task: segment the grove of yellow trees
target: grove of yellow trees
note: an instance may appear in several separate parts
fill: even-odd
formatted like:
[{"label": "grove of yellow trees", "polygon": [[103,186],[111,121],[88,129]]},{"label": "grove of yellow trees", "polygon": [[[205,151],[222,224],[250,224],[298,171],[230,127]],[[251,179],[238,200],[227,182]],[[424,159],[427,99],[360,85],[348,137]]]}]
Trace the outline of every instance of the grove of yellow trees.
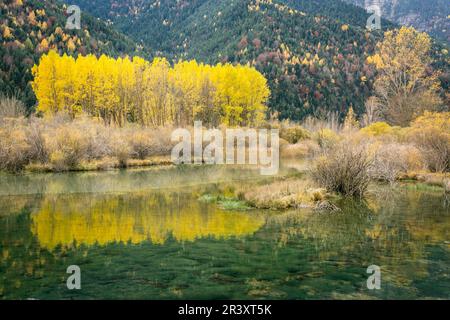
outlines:
[{"label": "grove of yellow trees", "polygon": [[53,50],[41,57],[39,64],[34,66],[32,87],[36,95],[38,103],[37,110],[48,115],[63,111],[75,116],[82,112],[101,118],[108,124],[122,126],[128,121],[147,126],[184,125],[192,125],[194,120],[200,120],[207,126],[216,126],[223,124],[230,126],[257,126],[264,120],[267,110],[266,103],[270,94],[267,82],[263,75],[250,66],[223,64],[212,66],[198,63],[194,61],[180,61],[172,67],[165,58],[156,58],[151,62],[138,57],[113,58],[103,55],[98,58],[92,55],[73,57],[65,55],[61,56]]}]

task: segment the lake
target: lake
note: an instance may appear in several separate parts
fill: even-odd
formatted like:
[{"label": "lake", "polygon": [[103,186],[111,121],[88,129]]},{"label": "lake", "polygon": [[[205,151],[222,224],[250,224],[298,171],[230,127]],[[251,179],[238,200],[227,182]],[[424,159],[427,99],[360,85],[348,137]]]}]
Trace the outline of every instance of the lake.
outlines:
[{"label": "lake", "polygon": [[[259,171],[232,167],[183,166],[167,168],[98,172],[47,174],[0,175],[0,299],[320,299],[407,299],[450,298],[450,202],[440,189],[406,184],[395,186],[372,186],[366,200],[335,200],[342,211],[337,213],[318,212],[302,209],[278,212],[261,210],[226,211],[219,204],[198,201],[203,194],[232,194],[237,185],[248,189],[262,181]],[[67,290],[67,267],[78,265],[81,271],[81,290]],[[371,264],[381,267],[381,290],[369,290],[366,283],[369,276],[367,269]],[[296,175],[296,168],[284,168],[280,175]]]}]

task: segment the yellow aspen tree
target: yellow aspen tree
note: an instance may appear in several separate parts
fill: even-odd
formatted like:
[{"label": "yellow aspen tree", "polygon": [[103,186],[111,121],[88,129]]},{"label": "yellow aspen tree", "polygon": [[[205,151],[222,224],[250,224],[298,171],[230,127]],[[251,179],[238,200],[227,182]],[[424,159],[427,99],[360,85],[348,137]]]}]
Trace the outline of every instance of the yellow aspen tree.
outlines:
[{"label": "yellow aspen tree", "polygon": [[267,80],[256,70],[248,66],[239,66],[238,69],[240,73],[239,78],[241,82],[241,86],[242,90],[240,90],[241,94],[243,95],[239,97],[243,100],[241,104],[244,108],[242,117],[243,121],[242,125],[251,126],[256,126],[261,125],[266,116],[267,110],[266,102],[270,95],[270,91],[267,84]]},{"label": "yellow aspen tree", "polygon": [[200,87],[202,70],[203,66],[198,64],[195,60],[190,61],[181,61],[175,65],[173,69],[171,69],[169,74],[171,83],[171,92],[176,109],[175,112],[175,123],[178,125],[193,125],[195,114],[199,111],[200,105]]},{"label": "yellow aspen tree", "polygon": [[139,123],[142,125],[145,125],[143,111],[145,104],[144,100],[145,98],[146,87],[145,76],[145,71],[149,66],[149,62],[139,57],[134,57],[132,62],[133,66],[134,80],[132,88],[131,97],[131,104],[129,108],[129,112],[131,121]]},{"label": "yellow aspen tree", "polygon": [[75,74],[74,78],[75,86],[75,91],[74,95],[76,100],[76,105],[83,109],[83,111],[95,117],[100,117],[100,111],[96,100],[98,87],[97,88],[99,82],[97,78],[99,73],[98,70],[98,59],[93,55],[88,55],[86,56],[80,56],[76,59],[75,66]]},{"label": "yellow aspen tree", "polygon": [[56,61],[59,57],[55,51],[50,51],[47,55],[43,55],[40,60],[38,65],[35,65],[32,69],[34,79],[32,83],[32,87],[36,96],[38,103],[37,110],[46,114],[55,114],[59,109],[58,98],[60,94],[57,90],[57,76]]},{"label": "yellow aspen tree", "polygon": [[217,91],[217,89],[214,84],[212,78],[213,67],[205,64],[201,70],[200,82],[199,103],[199,107],[197,111],[196,109],[195,116],[196,120],[201,120],[206,126],[211,127],[219,127],[222,115],[222,110],[220,106],[215,104]]},{"label": "yellow aspen tree", "polygon": [[57,74],[56,85],[56,89],[58,93],[58,110],[63,110],[73,117],[74,117],[82,110],[76,109],[76,102],[74,98],[75,88],[74,82],[75,62],[75,58],[65,55],[56,59],[55,62]]},{"label": "yellow aspen tree", "polygon": [[143,112],[144,121],[146,125],[163,126],[171,122],[170,120],[173,114],[172,106],[170,102],[169,89],[169,72],[170,66],[167,60],[163,58],[155,58],[151,64],[146,70],[145,75],[145,80],[147,84],[146,93],[145,106]]},{"label": "yellow aspen tree", "polygon": [[133,91],[135,79],[134,74],[134,67],[133,63],[128,57],[117,59],[116,63],[117,67],[117,88],[118,104],[114,110],[114,114],[115,122],[122,127],[125,123],[129,109],[133,100],[132,91]]},{"label": "yellow aspen tree", "polygon": [[95,94],[96,108],[106,124],[115,124],[113,114],[119,103],[119,99],[116,88],[118,79],[118,74],[115,60],[104,55],[102,55],[98,60],[98,68],[96,68],[96,78],[95,76],[96,83],[95,87],[96,89]]}]

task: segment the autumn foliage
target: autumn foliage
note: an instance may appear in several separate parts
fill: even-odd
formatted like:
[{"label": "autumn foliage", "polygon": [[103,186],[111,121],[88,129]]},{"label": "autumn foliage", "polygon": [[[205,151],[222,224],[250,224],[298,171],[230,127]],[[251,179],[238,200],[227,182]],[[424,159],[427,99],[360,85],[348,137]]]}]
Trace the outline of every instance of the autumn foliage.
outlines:
[{"label": "autumn foliage", "polygon": [[402,27],[398,30],[392,30],[385,33],[383,42],[378,43],[376,53],[368,58],[368,62],[375,65],[378,71],[378,75],[375,82],[375,91],[382,108],[382,112],[389,123],[402,126],[408,126],[411,121],[422,114],[427,110],[435,111],[443,104],[439,94],[441,90],[438,71],[433,70],[431,53],[432,39],[425,33],[418,32],[413,28]]},{"label": "autumn foliage", "polygon": [[145,126],[192,125],[194,120],[201,120],[206,126],[216,126],[223,124],[230,126],[257,126],[264,120],[266,113],[266,103],[270,93],[266,80],[258,71],[248,66],[224,64],[213,66],[200,64],[195,61],[181,61],[172,67],[165,58],[155,58],[151,63],[139,57],[114,59],[103,55],[98,58],[94,55],[80,56],[76,59],[66,55],[61,56],[51,51],[40,59],[40,63],[33,68],[34,79],[32,86],[38,101],[37,110],[48,115],[63,111],[75,116],[81,112],[103,119],[105,123],[122,126],[127,122],[135,122]]}]

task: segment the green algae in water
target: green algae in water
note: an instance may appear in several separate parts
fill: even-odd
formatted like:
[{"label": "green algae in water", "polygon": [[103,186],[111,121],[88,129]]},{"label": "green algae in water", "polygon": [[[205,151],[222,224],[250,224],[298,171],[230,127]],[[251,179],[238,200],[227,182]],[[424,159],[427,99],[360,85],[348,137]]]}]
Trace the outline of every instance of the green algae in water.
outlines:
[{"label": "green algae in water", "polygon": [[250,206],[249,207],[245,201],[243,201],[235,199],[224,199],[217,202],[217,203],[222,209],[227,210],[244,211],[253,209]]},{"label": "green algae in water", "polygon": [[[238,299],[405,299],[450,298],[450,247],[449,243],[450,212],[442,192],[402,189],[388,189],[363,201],[338,200],[342,213],[319,214],[309,210],[298,210],[281,212],[225,210],[215,201],[198,201],[201,194],[217,194],[218,184],[214,180],[231,182],[242,187],[243,173],[231,172],[227,178],[210,168],[190,170],[183,167],[185,178],[174,175],[174,170],[162,171],[116,172],[101,174],[64,174],[53,176],[20,176],[7,178],[10,185],[1,184],[0,209],[0,298],[8,299]],[[70,292],[66,286],[68,265],[80,265],[82,277],[82,290]],[[374,264],[379,265],[382,271],[382,290],[367,290],[367,267]],[[183,187],[175,189],[160,189],[175,184]],[[185,179],[199,177],[197,185]]]},{"label": "green algae in water", "polygon": [[205,194],[198,198],[198,201],[211,204],[211,203],[215,203],[221,208],[225,210],[236,211],[242,211],[251,210],[252,208],[244,201],[234,198],[230,198],[219,195]]}]

